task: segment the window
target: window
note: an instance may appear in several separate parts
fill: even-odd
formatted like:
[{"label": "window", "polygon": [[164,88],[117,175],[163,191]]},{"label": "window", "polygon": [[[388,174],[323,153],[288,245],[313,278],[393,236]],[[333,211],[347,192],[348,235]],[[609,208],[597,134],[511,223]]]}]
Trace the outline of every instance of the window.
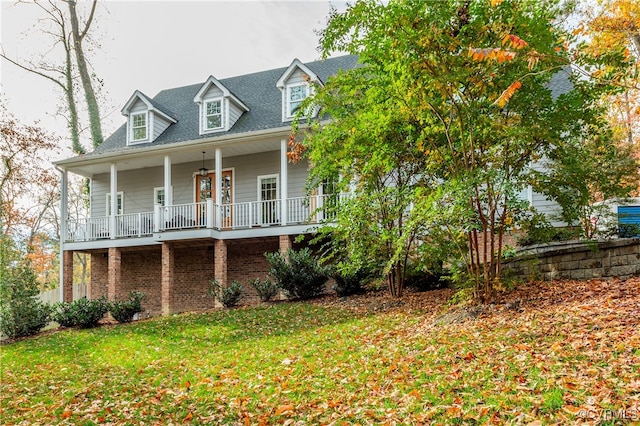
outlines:
[{"label": "window", "polygon": [[223,127],[222,108],[222,99],[210,101],[205,102],[205,130],[211,130],[220,129]]},{"label": "window", "polygon": [[166,204],[165,188],[163,187],[158,187],[154,188],[154,204],[156,205],[165,206]]},{"label": "window", "polygon": [[[117,210],[116,215],[120,215],[123,214],[123,192],[117,192]],[[107,193],[106,196],[106,210],[107,216],[111,216],[111,193]]]},{"label": "window", "polygon": [[308,95],[308,88],[306,84],[301,85],[291,86],[287,87],[287,117],[293,117],[293,116],[300,105]]},{"label": "window", "polygon": [[132,141],[141,141],[147,139],[147,112],[143,113],[131,114],[131,131]]},{"label": "window", "polygon": [[258,192],[260,211],[259,215],[262,225],[272,225],[279,222],[279,214],[280,204],[278,198],[278,175],[266,175],[258,177]]}]

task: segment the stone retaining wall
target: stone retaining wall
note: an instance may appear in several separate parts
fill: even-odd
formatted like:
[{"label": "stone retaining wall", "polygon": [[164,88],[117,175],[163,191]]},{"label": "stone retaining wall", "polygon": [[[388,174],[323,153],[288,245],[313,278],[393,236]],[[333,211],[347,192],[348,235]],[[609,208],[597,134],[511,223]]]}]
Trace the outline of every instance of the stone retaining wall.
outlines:
[{"label": "stone retaining wall", "polygon": [[629,238],[604,241],[591,241],[587,242],[577,241],[525,247],[520,249],[514,259],[504,263],[503,268],[506,275],[511,274],[527,279],[580,279],[603,278],[626,278],[640,274],[640,238]]}]

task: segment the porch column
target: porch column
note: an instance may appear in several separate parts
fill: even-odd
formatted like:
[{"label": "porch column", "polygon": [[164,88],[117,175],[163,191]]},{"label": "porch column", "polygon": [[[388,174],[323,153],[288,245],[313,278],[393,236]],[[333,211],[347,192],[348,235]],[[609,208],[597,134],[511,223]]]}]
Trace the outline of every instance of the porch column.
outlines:
[{"label": "porch column", "polygon": [[68,275],[70,275],[72,285],[73,269],[73,262],[72,264],[73,255],[72,251],[71,260],[71,268],[68,268],[66,264],[66,253],[64,250],[64,244],[67,238],[68,226],[68,172],[65,170],[60,170],[61,175],[60,186],[61,199],[60,200],[60,226],[59,257],[61,266],[59,274],[60,298],[60,302],[65,301],[64,297],[67,285]]},{"label": "porch column", "polygon": [[218,228],[222,228],[222,177],[222,153],[221,148],[215,148],[215,180],[214,184],[215,194],[215,203],[216,207],[215,222],[215,226]]},{"label": "porch column", "polygon": [[280,160],[280,178],[281,214],[280,212],[281,225],[287,225],[287,209],[288,187],[288,169],[287,146],[287,139],[281,139]]},{"label": "porch column", "polygon": [[73,301],[73,263],[74,251],[63,251],[62,266],[61,270],[63,271],[63,282],[61,287],[60,296],[60,302],[69,302]]},{"label": "porch column", "polygon": [[292,239],[290,235],[280,235],[279,238],[279,248],[280,252],[284,255],[286,255],[287,251],[292,248]]},{"label": "porch column", "polygon": [[161,287],[161,309],[162,315],[169,315],[172,311],[172,306],[171,301],[174,284],[175,254],[173,244],[166,242],[162,242],[162,264]]},{"label": "porch column", "polygon": [[171,173],[172,171],[171,160],[169,155],[165,155],[164,160],[164,186],[165,202],[165,206],[173,205],[172,182],[172,177]]},{"label": "porch column", "polygon": [[122,272],[121,261],[121,249],[116,247],[110,247],[108,250],[108,271],[107,294],[107,300],[115,300],[118,291],[121,287]]},{"label": "porch column", "polygon": [[116,229],[117,201],[117,167],[116,163],[111,163],[110,168],[110,192],[111,196],[110,211],[109,225],[110,231],[110,238],[115,240],[116,236]]},{"label": "porch column", "polygon": [[223,289],[228,286],[227,279],[227,260],[228,262],[227,253],[227,245],[225,240],[217,239],[214,243],[214,278]]}]

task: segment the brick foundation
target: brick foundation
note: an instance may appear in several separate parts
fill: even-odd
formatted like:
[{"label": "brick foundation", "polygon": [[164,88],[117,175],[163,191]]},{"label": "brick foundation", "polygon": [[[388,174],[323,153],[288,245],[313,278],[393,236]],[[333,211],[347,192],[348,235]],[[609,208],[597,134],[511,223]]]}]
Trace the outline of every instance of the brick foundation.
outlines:
[{"label": "brick foundation", "polygon": [[241,283],[244,289],[242,304],[256,303],[260,300],[252,286],[248,283],[249,279],[266,278],[269,266],[264,254],[268,252],[274,252],[291,247],[299,248],[292,237],[271,237],[231,240],[207,240],[176,242],[165,242],[160,246],[125,248],[114,248],[91,252],[91,290],[88,296],[93,299],[104,296],[111,300],[123,300],[132,291],[140,291],[146,294],[143,304],[144,311],[153,316],[196,310],[205,310],[214,307],[214,300],[209,294],[210,280],[217,279],[221,285],[226,286],[235,280]]}]

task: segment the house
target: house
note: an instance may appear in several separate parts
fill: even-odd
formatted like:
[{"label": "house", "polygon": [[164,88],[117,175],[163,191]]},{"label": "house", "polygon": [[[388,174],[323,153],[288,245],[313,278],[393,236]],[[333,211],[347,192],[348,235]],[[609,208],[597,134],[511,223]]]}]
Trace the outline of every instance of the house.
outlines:
[{"label": "house", "polygon": [[[302,101],[312,93],[315,84],[321,84],[339,70],[353,68],[357,63],[357,56],[344,56],[308,63],[295,60],[287,67],[222,79],[211,76],[202,83],[160,91],[154,98],[136,90],[121,109],[126,122],[91,153],[57,162],[62,174],[61,282],[64,300],[71,300],[73,252],[84,252],[91,256],[91,280],[87,297],[125,298],[133,289],[146,293],[145,307],[153,316],[214,307],[214,302],[208,293],[209,281],[215,279],[223,286],[236,280],[246,285],[247,278],[265,277],[268,267],[263,253],[291,248],[296,236],[312,232],[322,220],[323,187],[310,197],[304,193],[309,164],[289,162],[286,154],[293,115]],[[90,179],[90,214],[88,218],[70,218],[67,209],[67,190],[69,173]]]}]

